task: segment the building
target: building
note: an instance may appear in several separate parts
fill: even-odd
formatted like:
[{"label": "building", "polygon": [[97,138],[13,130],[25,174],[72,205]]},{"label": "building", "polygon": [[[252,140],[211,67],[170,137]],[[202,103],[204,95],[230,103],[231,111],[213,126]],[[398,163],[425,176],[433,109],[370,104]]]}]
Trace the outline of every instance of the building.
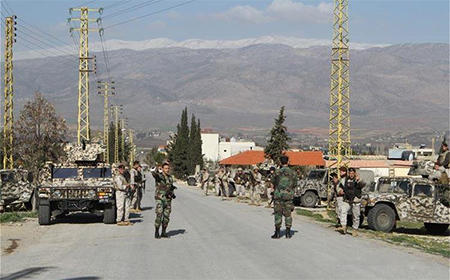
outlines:
[{"label": "building", "polygon": [[[385,160],[350,160],[347,167],[352,167],[356,169],[363,170],[370,170],[374,172],[375,178],[383,176],[396,176],[400,177],[404,176],[408,176],[408,173],[412,165],[412,161],[394,160],[389,160],[383,159]],[[334,161],[327,161],[325,166],[329,167]]]},{"label": "building", "polygon": [[238,141],[234,138],[228,139],[220,138],[219,134],[215,133],[201,133],[202,143],[202,152],[206,160],[219,161],[223,159],[240,153],[245,151],[254,150],[264,150],[260,147],[256,147],[255,142],[242,141]]},{"label": "building", "polygon": [[[312,166],[315,168],[320,168],[325,166],[325,162],[323,158],[323,153],[320,151],[287,151],[286,154],[289,158],[289,166]],[[265,160],[264,151],[247,151],[227,158],[220,161],[220,165],[235,166],[248,166],[262,164]]]}]

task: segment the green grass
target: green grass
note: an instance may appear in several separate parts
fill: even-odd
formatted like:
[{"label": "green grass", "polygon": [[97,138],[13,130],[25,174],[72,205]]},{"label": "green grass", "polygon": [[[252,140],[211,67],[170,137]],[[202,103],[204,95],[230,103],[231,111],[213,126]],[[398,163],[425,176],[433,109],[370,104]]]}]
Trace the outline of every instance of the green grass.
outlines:
[{"label": "green grass", "polygon": [[36,218],[37,216],[37,212],[6,212],[0,214],[0,223],[19,222],[26,218]]},{"label": "green grass", "polygon": [[333,211],[327,211],[330,218],[327,218],[322,215],[318,213],[314,213],[314,212],[302,209],[297,209],[297,214],[300,215],[304,216],[309,217],[317,221],[329,223],[335,223],[334,216],[332,216]]}]

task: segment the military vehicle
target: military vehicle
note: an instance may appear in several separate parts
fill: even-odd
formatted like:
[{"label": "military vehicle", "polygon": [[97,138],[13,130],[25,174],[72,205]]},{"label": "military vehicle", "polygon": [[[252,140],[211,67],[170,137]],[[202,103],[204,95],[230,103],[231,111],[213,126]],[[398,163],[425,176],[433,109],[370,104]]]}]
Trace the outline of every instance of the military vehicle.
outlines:
[{"label": "military vehicle", "polygon": [[396,221],[400,221],[423,222],[427,230],[431,233],[436,234],[443,233],[448,229],[450,222],[450,211],[448,197],[450,190],[450,185],[437,185],[424,178],[398,177],[381,177],[378,181],[374,190],[363,196],[362,207],[370,228],[377,231],[390,232],[396,225]]},{"label": "military vehicle", "polygon": [[[299,180],[297,187],[295,188],[295,192],[294,196],[296,201],[300,200],[301,206],[312,208],[319,204],[323,201],[327,201],[328,191],[328,173],[327,169],[312,169],[310,171],[305,179]],[[374,175],[373,171],[367,170],[358,170],[357,172],[363,181],[366,182],[366,186],[364,187],[363,192],[369,189],[373,185],[374,179]]]},{"label": "military vehicle", "polygon": [[37,185],[33,182],[34,178],[33,173],[22,169],[11,169],[7,170],[0,170],[0,212],[8,209],[15,210],[25,209],[28,210],[36,210],[37,201],[36,188]]},{"label": "military vehicle", "polygon": [[110,166],[99,160],[100,156],[105,150],[100,144],[88,144],[80,145],[66,144],[64,148],[67,156],[62,163],[48,163],[42,174],[42,178],[41,183],[38,189],[39,199],[38,220],[40,225],[46,225],[50,224],[53,211],[57,210],[64,215],[71,212],[88,211],[92,213],[103,211],[103,222],[106,224],[112,224],[116,222],[115,189]]}]

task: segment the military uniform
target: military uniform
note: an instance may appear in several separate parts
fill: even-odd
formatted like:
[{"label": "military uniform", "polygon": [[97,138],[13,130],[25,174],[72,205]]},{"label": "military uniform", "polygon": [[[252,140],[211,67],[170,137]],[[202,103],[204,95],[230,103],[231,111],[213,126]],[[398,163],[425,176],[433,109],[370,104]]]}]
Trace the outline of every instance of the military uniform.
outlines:
[{"label": "military uniform", "polygon": [[251,176],[252,176],[251,189],[251,194],[250,192],[251,199],[251,203],[255,205],[259,206],[261,201],[261,194],[262,180],[262,176],[257,170],[256,172],[252,171]]},{"label": "military uniform", "polygon": [[337,224],[340,224],[341,209],[343,202],[343,195],[339,194],[340,184],[340,182],[335,183],[337,184],[331,183],[333,184],[333,188],[332,190],[334,194],[335,200],[335,211],[337,219]]},{"label": "military uniform", "polygon": [[205,171],[204,171],[201,176],[201,188],[204,189],[204,192],[206,196],[208,193],[208,186],[209,176],[209,172]]},{"label": "military uniform", "polygon": [[235,177],[234,175],[234,180],[236,191],[236,196],[239,198],[237,199],[244,197],[245,195],[245,186],[244,173],[242,173],[236,172]]},{"label": "military uniform", "polygon": [[272,198],[274,190],[274,187],[272,182],[274,177],[274,174],[276,173],[269,173],[266,178],[265,180],[266,192],[268,200],[268,205],[265,207],[268,208],[272,207],[272,202],[273,204]]},{"label": "military uniform", "polygon": [[286,238],[290,238],[291,234],[290,230],[292,226],[292,219],[291,214],[294,209],[293,198],[294,200],[294,190],[297,183],[297,173],[286,166],[284,166],[280,169],[275,171],[274,181],[273,181],[275,189],[274,194],[274,209],[275,229],[275,233],[271,238],[279,238],[280,234],[280,230],[282,223],[282,219],[283,215],[285,218],[286,234]]},{"label": "military uniform", "polygon": [[216,184],[218,184],[220,188],[221,196],[222,199],[228,199],[230,196],[229,192],[228,179],[228,173],[225,171],[220,170],[217,175],[217,179]]},{"label": "military uniform", "polygon": [[162,224],[163,228],[168,226],[170,219],[171,208],[171,204],[172,198],[169,193],[170,189],[173,184],[173,178],[169,175],[165,175],[157,171],[152,173],[152,174],[155,179],[155,194],[154,199],[155,197],[156,206],[155,210],[156,214],[155,227],[160,227]]},{"label": "military uniform", "polygon": [[354,230],[358,230],[360,222],[361,203],[362,189],[365,184],[362,180],[356,180],[356,178],[345,177],[342,184],[338,187],[338,192],[343,191],[344,193],[343,200],[340,206],[340,222],[343,228],[344,233],[346,233],[347,225],[347,216],[350,209],[352,212],[353,223],[352,226]]},{"label": "military uniform", "polygon": [[133,209],[137,210],[141,210],[141,202],[143,193],[142,191],[142,187],[143,177],[142,172],[139,171],[134,168],[133,167],[130,171],[130,184],[134,186],[135,188],[132,199],[131,206]]},{"label": "military uniform", "polygon": [[126,224],[130,224],[129,219],[129,212],[131,204],[131,199],[127,194],[127,182],[125,178],[122,174],[119,173],[114,179],[114,183],[116,191],[115,193],[116,195],[116,199],[117,215],[116,220],[118,225]]}]

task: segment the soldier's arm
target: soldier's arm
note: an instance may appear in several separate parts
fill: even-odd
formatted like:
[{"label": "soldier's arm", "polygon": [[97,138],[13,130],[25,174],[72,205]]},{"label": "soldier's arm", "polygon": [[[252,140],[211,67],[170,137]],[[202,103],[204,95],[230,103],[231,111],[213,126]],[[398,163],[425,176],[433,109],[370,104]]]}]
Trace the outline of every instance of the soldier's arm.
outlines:
[{"label": "soldier's arm", "polygon": [[442,165],[444,168],[447,168],[450,162],[450,152],[446,154],[446,157],[445,157],[443,162]]},{"label": "soldier's arm", "polygon": [[124,190],[126,189],[126,185],[123,185],[120,176],[117,176],[114,180],[116,185],[119,190]]}]

